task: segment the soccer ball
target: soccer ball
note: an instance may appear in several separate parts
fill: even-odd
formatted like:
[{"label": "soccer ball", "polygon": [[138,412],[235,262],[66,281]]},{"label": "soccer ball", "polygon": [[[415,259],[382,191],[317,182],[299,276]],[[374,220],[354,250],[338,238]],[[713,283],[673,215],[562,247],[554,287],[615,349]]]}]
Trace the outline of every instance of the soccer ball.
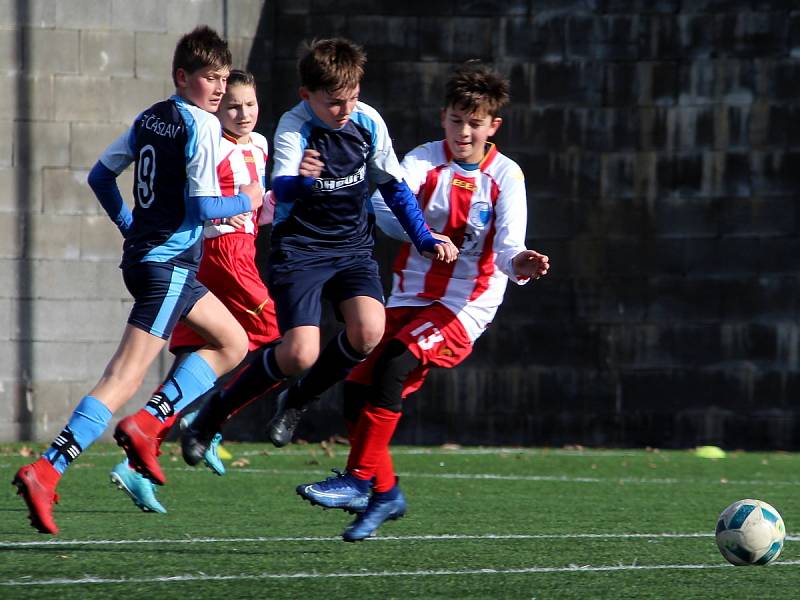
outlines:
[{"label": "soccer ball", "polygon": [[744,499],[733,503],[720,514],[716,528],[716,541],[719,549],[724,558],[734,565],[766,565],[777,559],[783,547],[785,535],[784,522],[778,511],[769,504],[760,500]]}]

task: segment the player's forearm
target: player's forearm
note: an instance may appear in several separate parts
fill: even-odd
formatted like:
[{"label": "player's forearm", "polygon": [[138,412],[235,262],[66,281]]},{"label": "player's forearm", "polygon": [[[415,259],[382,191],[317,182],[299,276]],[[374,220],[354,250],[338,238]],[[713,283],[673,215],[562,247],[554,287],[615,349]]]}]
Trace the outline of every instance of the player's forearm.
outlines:
[{"label": "player's forearm", "polygon": [[378,188],[387,205],[395,215],[417,250],[421,253],[425,251],[431,252],[439,242],[432,236],[429,228],[426,223],[422,212],[415,197],[404,181],[392,180],[383,184],[378,184]]},{"label": "player's forearm", "polygon": [[187,209],[190,217],[197,221],[204,221],[212,219],[218,219],[230,217],[244,213],[251,210],[251,202],[249,197],[241,191],[238,195],[226,197],[224,196],[194,196],[189,198]]},{"label": "player's forearm", "polygon": [[88,177],[88,183],[105,211],[118,228],[124,237],[129,233],[133,223],[132,214],[122,197],[116,182],[116,174],[105,166],[102,162],[98,161],[91,170]]},{"label": "player's forearm", "polygon": [[315,179],[311,177],[306,177],[299,175],[289,176],[286,175],[274,177],[272,181],[272,191],[276,198],[277,202],[292,202],[298,198],[307,196],[311,192]]}]

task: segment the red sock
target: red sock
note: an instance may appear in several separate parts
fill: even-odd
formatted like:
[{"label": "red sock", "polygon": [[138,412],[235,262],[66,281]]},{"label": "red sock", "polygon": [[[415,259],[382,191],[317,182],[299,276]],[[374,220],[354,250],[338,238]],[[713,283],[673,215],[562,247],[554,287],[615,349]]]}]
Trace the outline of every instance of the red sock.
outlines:
[{"label": "red sock", "polygon": [[385,464],[387,456],[389,459],[389,468],[391,469],[391,459],[388,452],[388,447],[402,413],[372,406],[368,404],[361,412],[356,433],[356,444],[352,447],[349,463],[353,467],[348,469],[353,475],[361,479],[372,480],[380,466]]},{"label": "red sock", "polygon": [[373,485],[373,490],[376,492],[386,492],[393,488],[396,483],[397,478],[393,468],[393,460],[387,446],[384,456],[378,466],[375,473],[375,481]]}]

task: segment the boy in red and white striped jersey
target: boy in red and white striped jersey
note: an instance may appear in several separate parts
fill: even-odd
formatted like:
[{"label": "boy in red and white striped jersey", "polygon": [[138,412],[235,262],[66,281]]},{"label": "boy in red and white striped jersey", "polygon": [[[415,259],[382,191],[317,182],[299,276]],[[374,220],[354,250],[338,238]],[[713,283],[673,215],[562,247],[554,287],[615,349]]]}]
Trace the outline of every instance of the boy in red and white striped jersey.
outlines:
[{"label": "boy in red and white striped jersey", "polygon": [[[347,472],[320,482],[298,486],[297,493],[314,504],[361,513],[342,535],[346,541],[358,541],[371,535],[383,522],[402,517],[407,505],[398,485],[388,447],[401,415],[403,398],[420,388],[431,367],[455,367],[470,354],[473,344],[489,325],[503,299],[508,279],[520,285],[549,272],[549,257],[525,247],[527,205],[524,177],[518,165],[488,141],[503,123],[498,113],[509,99],[508,82],[487,66],[473,60],[459,67],[448,80],[441,120],[446,139],[421,145],[409,153],[402,162],[407,183],[418,199],[430,230],[447,235],[460,250],[457,260],[449,264],[425,260],[408,242],[403,245],[395,261],[393,288],[386,310],[386,332],[379,346],[351,373],[345,384],[345,413],[351,444]],[[392,237],[408,240],[378,194],[372,198],[379,226]]]}]

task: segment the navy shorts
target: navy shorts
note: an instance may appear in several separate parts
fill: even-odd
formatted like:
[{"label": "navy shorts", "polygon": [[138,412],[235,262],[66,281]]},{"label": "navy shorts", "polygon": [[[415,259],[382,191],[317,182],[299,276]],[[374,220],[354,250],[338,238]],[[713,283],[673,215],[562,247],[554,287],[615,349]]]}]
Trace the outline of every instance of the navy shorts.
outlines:
[{"label": "navy shorts", "polygon": [[168,339],[179,319],[184,318],[191,310],[199,299],[208,292],[207,288],[196,279],[196,273],[188,269],[165,263],[143,262],[123,268],[123,281],[134,299],[134,304],[128,319],[128,323],[155,336]]},{"label": "navy shorts", "polygon": [[270,294],[274,300],[279,330],[283,334],[290,329],[300,326],[320,326],[323,298],[328,299],[336,309],[341,302],[357,296],[370,296],[383,304],[383,290],[377,263],[371,256],[357,255],[345,255],[331,256],[295,252],[279,249],[272,252],[268,260],[266,281]]}]

